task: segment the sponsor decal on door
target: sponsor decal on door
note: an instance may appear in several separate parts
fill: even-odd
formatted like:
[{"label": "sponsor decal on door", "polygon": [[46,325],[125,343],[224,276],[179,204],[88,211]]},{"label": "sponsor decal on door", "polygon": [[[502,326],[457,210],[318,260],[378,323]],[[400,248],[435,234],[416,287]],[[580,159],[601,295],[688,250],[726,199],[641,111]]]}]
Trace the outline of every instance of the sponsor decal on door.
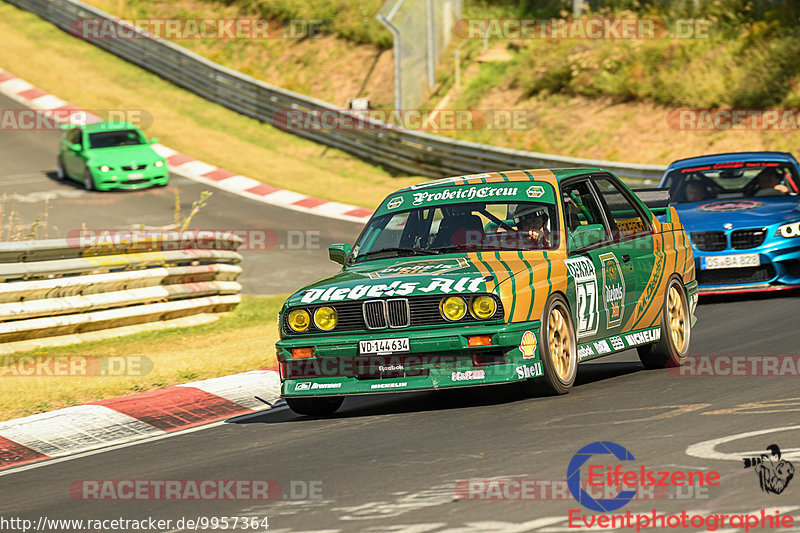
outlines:
[{"label": "sponsor decal on door", "polygon": [[603,300],[606,311],[607,323],[608,329],[617,327],[621,324],[624,309],[625,291],[625,287],[621,269],[616,257],[613,253],[606,253],[599,256],[601,262],[603,275]]}]

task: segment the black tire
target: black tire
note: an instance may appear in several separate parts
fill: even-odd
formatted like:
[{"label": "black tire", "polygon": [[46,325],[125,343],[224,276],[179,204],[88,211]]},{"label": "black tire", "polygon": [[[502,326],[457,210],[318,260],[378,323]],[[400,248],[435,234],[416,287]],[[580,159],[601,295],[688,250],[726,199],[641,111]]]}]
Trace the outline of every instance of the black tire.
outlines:
[{"label": "black tire", "polygon": [[[648,369],[662,369],[668,367],[679,367],[685,363],[689,349],[691,334],[691,319],[685,286],[679,277],[673,275],[668,281],[662,305],[661,334],[660,340],[654,344],[638,347],[637,351],[642,364]],[[673,300],[669,301],[672,295]]]},{"label": "black tire", "polygon": [[95,183],[90,171],[86,170],[84,174],[84,178],[83,182],[85,190],[90,191],[95,191]]},{"label": "black tire", "polygon": [[[541,320],[539,352],[544,376],[536,381],[525,381],[521,383],[524,392],[529,395],[539,394],[560,395],[569,393],[574,383],[577,372],[577,345],[574,325],[569,307],[565,299],[560,294],[552,294],[547,302]],[[554,349],[559,350],[561,356],[553,357]],[[551,342],[551,329],[553,338]]]},{"label": "black tire", "polygon": [[287,404],[291,410],[300,415],[315,416],[326,416],[334,414],[343,403],[344,397],[338,396],[333,397],[321,397],[303,398],[297,397],[285,398]]},{"label": "black tire", "polygon": [[57,159],[57,163],[56,178],[59,181],[65,181],[67,177],[65,169],[63,162],[63,159],[60,155]]}]

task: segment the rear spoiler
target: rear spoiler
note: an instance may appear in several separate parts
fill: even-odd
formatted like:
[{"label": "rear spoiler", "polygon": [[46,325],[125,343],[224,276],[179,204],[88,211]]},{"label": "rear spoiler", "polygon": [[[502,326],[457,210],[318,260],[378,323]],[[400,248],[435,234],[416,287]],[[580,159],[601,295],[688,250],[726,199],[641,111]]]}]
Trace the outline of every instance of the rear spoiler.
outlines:
[{"label": "rear spoiler", "polygon": [[668,207],[670,203],[670,190],[667,188],[650,188],[646,189],[633,189],[633,191],[640,200],[650,209],[663,209]]}]

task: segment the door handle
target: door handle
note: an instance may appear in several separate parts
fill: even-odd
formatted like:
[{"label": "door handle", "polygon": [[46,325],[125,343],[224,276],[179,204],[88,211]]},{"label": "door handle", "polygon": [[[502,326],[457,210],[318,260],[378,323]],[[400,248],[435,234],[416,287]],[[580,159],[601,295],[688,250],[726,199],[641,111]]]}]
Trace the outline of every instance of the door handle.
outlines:
[{"label": "door handle", "polygon": [[631,256],[628,254],[623,254],[621,257],[623,262],[627,263],[628,262],[631,260]]}]

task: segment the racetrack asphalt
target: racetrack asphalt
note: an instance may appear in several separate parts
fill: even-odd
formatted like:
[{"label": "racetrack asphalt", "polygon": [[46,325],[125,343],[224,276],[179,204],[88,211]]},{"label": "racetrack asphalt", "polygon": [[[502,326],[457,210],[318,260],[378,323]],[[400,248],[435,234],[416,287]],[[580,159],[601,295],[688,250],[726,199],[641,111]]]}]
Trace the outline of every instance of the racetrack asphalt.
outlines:
[{"label": "racetrack asphalt", "polygon": [[[359,531],[406,532],[567,531],[568,510],[583,508],[562,492],[540,494],[546,499],[476,501],[455,490],[459,480],[495,478],[535,480],[539,487],[564,487],[550,480],[564,480],[570,459],[581,447],[602,439],[624,445],[647,470],[712,470],[721,473],[721,486],[681,493],[671,490],[657,499],[634,501],[619,510],[674,512],[690,510],[739,513],[778,506],[799,517],[800,480],[795,479],[781,496],[762,492],[753,469],[743,469],[741,458],[762,453],[768,444],[778,443],[787,457],[800,467],[799,391],[797,374],[783,377],[682,376],[667,370],[645,371],[632,350],[580,366],[576,386],[568,396],[524,398],[511,386],[348,398],[339,413],[330,419],[302,418],[282,408],[189,432],[0,473],[2,517],[65,519],[171,519],[174,532],[194,528],[176,526],[177,519],[204,517],[269,517],[270,531]],[[70,190],[55,202],[49,220],[61,231],[78,228],[90,209],[98,224],[159,226],[172,223],[170,189],[129,193],[88,193],[53,180],[58,133],[0,133],[0,188],[22,196],[41,191]],[[248,292],[261,294],[291,291],[307,281],[337,270],[326,258],[327,242],[353,241],[359,228],[354,224],[300,214],[216,192],[209,207],[199,215],[196,227],[320,230],[321,250],[245,252],[245,285]],[[800,335],[797,324],[800,294],[788,291],[776,294],[700,298],[690,356],[716,361],[739,356],[800,355]],[[222,480],[275,479],[284,490],[276,501],[85,501],[70,493],[70,487],[84,480]],[[202,185],[175,178],[185,203],[199,196]],[[20,211],[28,218],[41,210],[42,202],[18,202]],[[730,441],[703,445],[707,441],[731,436]],[[17,105],[0,97],[0,107]],[[75,526],[50,531],[76,531]]]}]

